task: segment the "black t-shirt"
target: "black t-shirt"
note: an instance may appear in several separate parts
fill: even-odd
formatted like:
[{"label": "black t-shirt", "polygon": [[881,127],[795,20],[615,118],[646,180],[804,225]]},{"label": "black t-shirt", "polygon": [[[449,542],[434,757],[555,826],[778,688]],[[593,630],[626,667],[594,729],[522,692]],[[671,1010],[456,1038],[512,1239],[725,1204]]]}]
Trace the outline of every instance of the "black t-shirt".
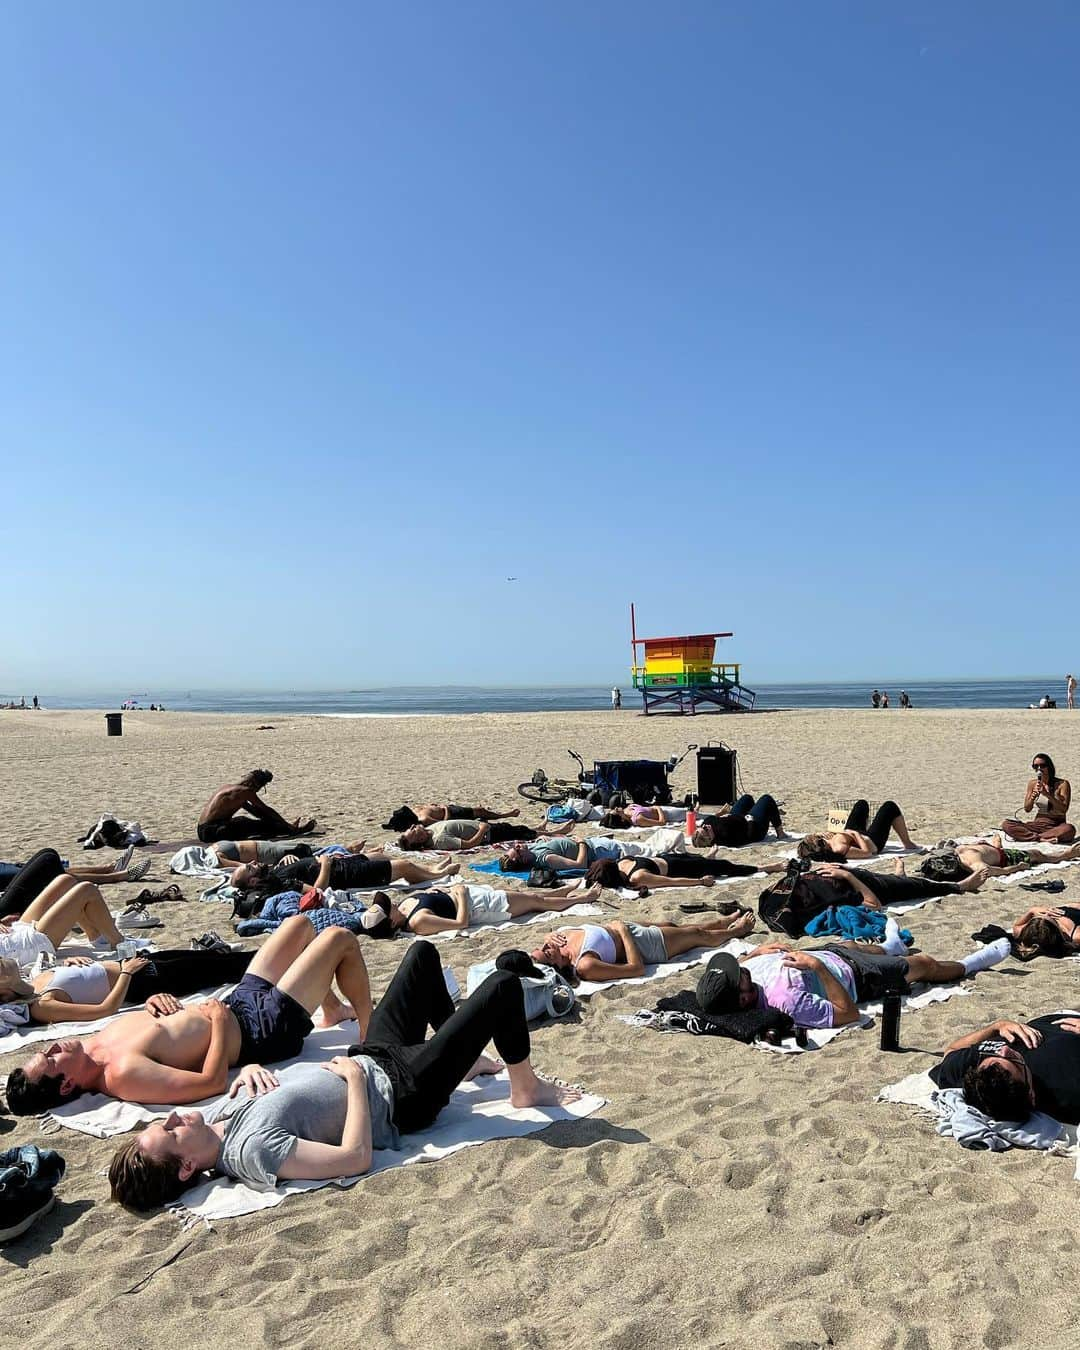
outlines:
[{"label": "black t-shirt", "polygon": [[750,837],[749,823],[745,816],[720,815],[710,814],[703,817],[701,824],[711,826],[714,842],[719,845],[729,847],[742,847],[749,843]]},{"label": "black t-shirt", "polygon": [[[1031,1073],[1037,1109],[1064,1123],[1080,1124],[1080,1034],[1064,1030],[1055,1024],[1064,1014],[1057,1013],[1032,1019],[1027,1024],[1043,1033],[1043,1041],[1032,1050],[1017,1041],[1011,1047],[1022,1056]],[[961,1088],[966,1070],[1008,1043],[995,1037],[948,1054],[930,1072],[931,1079],[941,1088]]]}]

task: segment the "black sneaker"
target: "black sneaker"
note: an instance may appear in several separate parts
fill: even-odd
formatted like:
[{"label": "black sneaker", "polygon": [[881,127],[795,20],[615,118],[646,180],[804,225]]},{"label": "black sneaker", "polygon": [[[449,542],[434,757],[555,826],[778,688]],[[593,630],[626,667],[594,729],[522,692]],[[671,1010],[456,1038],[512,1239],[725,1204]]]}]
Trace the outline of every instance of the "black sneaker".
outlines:
[{"label": "black sneaker", "polygon": [[55,1195],[50,1191],[44,1191],[28,1185],[13,1188],[0,1183],[0,1243],[19,1237],[29,1229],[36,1220],[48,1212],[55,1204]]},{"label": "black sneaker", "polygon": [[232,947],[214,930],[210,930],[191,940],[191,949],[223,952],[228,953],[232,951]]},{"label": "black sneaker", "polygon": [[65,1165],[63,1158],[52,1150],[40,1150],[32,1145],[0,1152],[0,1242],[11,1240],[26,1232],[36,1220],[50,1210],[54,1203],[53,1189],[64,1173]]}]

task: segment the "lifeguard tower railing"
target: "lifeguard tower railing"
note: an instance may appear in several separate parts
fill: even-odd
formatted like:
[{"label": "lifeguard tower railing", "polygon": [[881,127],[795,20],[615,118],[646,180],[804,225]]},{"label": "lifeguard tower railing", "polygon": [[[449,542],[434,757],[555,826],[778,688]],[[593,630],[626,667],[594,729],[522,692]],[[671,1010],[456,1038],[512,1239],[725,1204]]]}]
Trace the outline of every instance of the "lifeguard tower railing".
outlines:
[{"label": "lifeguard tower railing", "polygon": [[[729,637],[729,632],[663,638],[633,639],[635,663],[631,668],[633,686],[642,693],[644,713],[659,710],[694,714],[699,704],[706,704],[724,711],[749,711],[753,709],[756,695],[741,684],[739,663],[715,662],[716,638]],[[638,645],[644,648],[644,665],[636,662]]]}]

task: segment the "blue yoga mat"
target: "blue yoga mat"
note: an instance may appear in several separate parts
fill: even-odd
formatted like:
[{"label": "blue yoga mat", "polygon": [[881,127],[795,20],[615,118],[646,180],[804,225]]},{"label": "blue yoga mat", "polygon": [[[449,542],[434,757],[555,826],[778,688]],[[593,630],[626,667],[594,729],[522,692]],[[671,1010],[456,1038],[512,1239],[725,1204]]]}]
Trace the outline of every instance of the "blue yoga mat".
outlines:
[{"label": "blue yoga mat", "polygon": [[[507,879],[511,878],[526,881],[529,875],[529,871],[502,871],[499,860],[495,859],[489,862],[470,864],[472,870],[484,873],[494,874]],[[584,876],[586,869],[580,868],[562,869],[558,875],[569,880]]]}]

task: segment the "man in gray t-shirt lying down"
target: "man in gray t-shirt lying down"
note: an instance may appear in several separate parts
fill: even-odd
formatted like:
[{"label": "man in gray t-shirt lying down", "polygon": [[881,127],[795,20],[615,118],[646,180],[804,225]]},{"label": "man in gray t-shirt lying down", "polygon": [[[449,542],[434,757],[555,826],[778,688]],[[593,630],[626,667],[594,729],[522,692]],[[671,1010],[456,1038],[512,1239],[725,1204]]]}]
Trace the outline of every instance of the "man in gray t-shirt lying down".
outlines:
[{"label": "man in gray t-shirt lying down", "polygon": [[492,1039],[509,1072],[512,1106],[561,1105],[581,1097],[579,1091],[539,1079],[532,1067],[521,982],[516,974],[496,969],[456,1011],[446,987],[437,951],[429,941],[414,941],[387,990],[373,1012],[364,1044],[325,1064],[296,1066],[278,1078],[262,1066],[248,1065],[234,1083],[228,1100],[209,1112],[174,1112],[165,1120],[151,1125],[118,1149],[109,1170],[113,1199],[141,1211],[169,1203],[211,1171],[265,1186],[281,1180],[323,1180],[362,1174],[370,1168],[373,1150],[398,1148],[399,1135],[429,1128],[460,1082],[477,1074],[497,1072],[502,1066],[480,1053]]}]

